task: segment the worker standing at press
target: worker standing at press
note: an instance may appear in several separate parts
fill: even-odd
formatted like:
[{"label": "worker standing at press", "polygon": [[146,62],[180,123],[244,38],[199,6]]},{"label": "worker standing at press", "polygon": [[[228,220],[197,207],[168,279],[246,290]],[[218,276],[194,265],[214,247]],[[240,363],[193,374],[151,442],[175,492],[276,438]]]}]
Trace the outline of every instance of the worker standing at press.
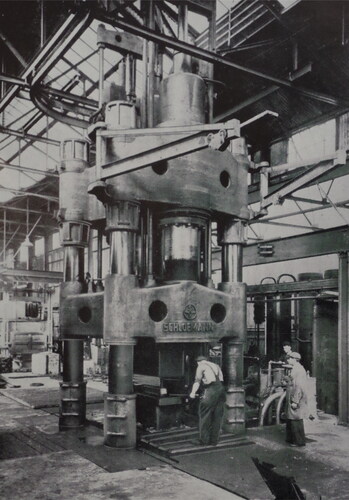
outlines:
[{"label": "worker standing at press", "polygon": [[288,377],[286,392],[286,441],[294,446],[305,446],[304,418],[309,416],[307,401],[307,374],[300,362],[301,356],[298,352],[290,352],[288,355],[288,362],[292,367],[291,371]]},{"label": "worker standing at press", "polygon": [[301,363],[300,364],[301,356],[298,352],[290,352],[287,356],[287,361],[292,367],[291,374],[294,380],[297,380],[299,384],[302,384],[304,389],[306,389],[307,383],[307,374],[305,369]]},{"label": "worker standing at press", "polygon": [[223,420],[226,396],[225,389],[223,383],[223,375],[219,366],[214,363],[208,361],[205,356],[198,356],[196,360],[198,364],[195,377],[195,381],[190,394],[190,398],[194,399],[201,383],[204,385],[204,392],[199,407],[199,432],[200,436],[199,443],[203,445],[217,445]]},{"label": "worker standing at press", "polygon": [[293,378],[291,374],[287,376],[286,399],[286,442],[293,446],[305,446],[305,438],[304,423],[303,419],[306,418],[307,408],[307,397],[303,385]]}]

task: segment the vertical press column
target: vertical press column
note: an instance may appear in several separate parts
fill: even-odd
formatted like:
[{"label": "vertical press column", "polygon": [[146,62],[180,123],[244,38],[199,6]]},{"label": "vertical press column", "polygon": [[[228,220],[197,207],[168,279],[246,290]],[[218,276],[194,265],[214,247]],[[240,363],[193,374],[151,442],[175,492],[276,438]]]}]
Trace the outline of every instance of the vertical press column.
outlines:
[{"label": "vertical press column", "polygon": [[[104,442],[107,446],[119,448],[133,448],[136,444],[136,409],[135,404],[136,396],[133,392],[133,352],[135,341],[124,331],[122,338],[111,339],[109,350],[108,390],[105,395]],[[139,204],[126,201],[120,201],[107,206],[106,214],[107,218],[107,225],[106,230],[109,234],[110,252],[110,275],[106,278],[105,289],[105,302],[106,306],[104,315],[105,331],[111,333],[113,329],[113,323],[116,319],[113,313],[117,305],[114,301],[114,291],[122,289],[122,293],[127,293],[129,288],[136,286],[136,264],[137,234],[139,227]],[[124,318],[117,318],[119,322]]]},{"label": "vertical press column", "polygon": [[[63,379],[60,385],[60,407],[59,426],[61,430],[78,427],[84,425],[86,412],[86,383],[83,378],[83,348],[84,344],[82,339],[71,339],[65,338],[63,342]],[[61,286],[61,307],[64,307],[64,298],[69,295],[73,295],[81,293],[83,288],[84,268],[84,248],[76,246],[64,246],[64,282]],[[66,229],[69,231],[77,227],[67,222]]]},{"label": "vertical press column", "polygon": [[226,407],[226,417],[223,426],[224,432],[237,433],[245,432],[245,397],[244,390],[242,386],[243,378],[243,342],[236,340],[227,338],[223,340],[222,349],[222,369],[227,392]]},{"label": "vertical press column", "polygon": [[[245,399],[244,390],[242,386],[243,376],[243,335],[246,329],[246,318],[244,313],[241,317],[240,336],[229,337],[223,338],[222,353],[222,367],[227,394],[226,405],[226,416],[223,426],[224,432],[237,433],[245,432]],[[243,298],[245,303],[246,294],[244,285],[241,283],[242,279],[242,246],[244,242],[244,228],[241,221],[232,220],[224,225],[220,230],[220,243],[222,247],[222,282],[220,285],[220,289],[237,297]]]},{"label": "vertical press column", "polygon": [[[88,165],[88,143],[80,139],[72,139],[62,142],[61,153],[62,157],[60,179],[60,210],[59,214],[61,243],[64,249],[63,281],[60,291],[60,307],[63,311],[65,298],[70,295],[76,295],[83,292],[84,272],[84,249],[88,246],[90,229],[90,224],[83,220],[86,215],[87,193],[87,178],[84,173]],[[63,379],[60,385],[60,405],[59,426],[61,430],[79,427],[85,424],[86,402],[86,383],[83,379],[83,339],[75,338],[69,338],[69,334],[65,334],[63,341]]]}]

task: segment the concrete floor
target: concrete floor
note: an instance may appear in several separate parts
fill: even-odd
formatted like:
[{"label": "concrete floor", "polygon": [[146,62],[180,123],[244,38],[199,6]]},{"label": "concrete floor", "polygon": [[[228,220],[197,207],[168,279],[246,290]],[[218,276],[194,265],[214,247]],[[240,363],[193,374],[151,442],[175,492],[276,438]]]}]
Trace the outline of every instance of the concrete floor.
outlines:
[{"label": "concrete floor", "polygon": [[267,500],[275,498],[252,462],[252,458],[274,465],[274,471],[288,477],[293,476],[308,500],[349,499],[349,429],[337,425],[335,417],[320,414],[317,422],[306,421],[307,444],[305,448],[291,448],[284,441],[284,426],[277,426],[247,429],[249,445],[220,450],[200,451],[194,454],[178,456],[173,460],[167,460],[140,450],[123,451],[106,448],[103,444],[103,432],[99,425],[88,425],[82,430],[59,433],[58,428],[57,408],[36,409],[8,397],[4,389],[0,395],[0,498],[17,500],[21,498],[46,500],[61,499],[93,500],[110,498],[124,500],[149,499],[161,499],[219,500],[243,498],[254,500]]}]

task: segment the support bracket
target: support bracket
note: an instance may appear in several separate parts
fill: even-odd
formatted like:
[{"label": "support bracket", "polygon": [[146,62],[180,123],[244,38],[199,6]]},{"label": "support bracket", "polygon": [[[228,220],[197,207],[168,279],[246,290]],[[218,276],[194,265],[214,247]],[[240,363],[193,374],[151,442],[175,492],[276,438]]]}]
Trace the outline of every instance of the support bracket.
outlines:
[{"label": "support bracket", "polygon": [[167,142],[137,153],[128,157],[102,165],[100,178],[103,180],[120,175],[141,169],[159,162],[168,160],[210,147],[214,149],[222,150],[231,140],[240,136],[240,124],[238,120],[234,119],[224,123],[177,127],[162,127],[147,129],[141,129],[137,130],[133,129],[120,131],[116,130],[99,131],[97,133],[103,140],[118,137],[129,137],[133,139],[143,136],[150,136],[154,138],[162,137],[166,135],[171,136]]}]

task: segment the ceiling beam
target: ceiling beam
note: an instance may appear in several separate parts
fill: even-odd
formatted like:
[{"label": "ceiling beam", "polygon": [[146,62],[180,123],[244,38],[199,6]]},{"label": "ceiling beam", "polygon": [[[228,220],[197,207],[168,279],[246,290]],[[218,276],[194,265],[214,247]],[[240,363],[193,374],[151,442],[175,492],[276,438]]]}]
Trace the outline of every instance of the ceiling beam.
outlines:
[{"label": "ceiling beam", "polygon": [[16,269],[6,269],[2,268],[0,272],[2,279],[6,278],[6,276],[14,278],[18,276],[19,277],[26,277],[29,281],[34,280],[32,281],[37,281],[44,280],[48,282],[52,281],[53,282],[59,282],[63,280],[63,272],[43,271],[36,270]]},{"label": "ceiling beam", "polygon": [[[77,68],[82,64],[92,57],[97,53],[98,53],[98,49],[96,49],[93,51],[85,57],[76,63],[74,64],[69,61],[69,68],[64,71],[57,76],[51,79],[51,80],[47,82],[47,85],[51,86],[51,84],[58,80],[69,73],[74,70],[78,73],[82,72]],[[63,59],[66,60],[65,56]]]},{"label": "ceiling beam", "polygon": [[[46,94],[46,93],[58,98],[63,99],[71,101],[75,103],[82,104],[91,108],[94,110],[98,108],[98,104],[95,100],[67,92],[62,90],[56,89],[47,85],[43,85],[39,84],[39,88]],[[16,85],[22,89],[30,90],[30,86],[25,80],[1,73],[0,74],[0,81],[2,81]],[[80,71],[81,74],[86,78],[92,80],[86,75],[85,75]]]},{"label": "ceiling beam", "polygon": [[[259,218],[258,223],[263,224],[279,226],[296,228],[297,229],[315,230],[319,230],[319,228],[318,227],[310,226],[311,225],[305,226],[297,224],[285,223],[268,220],[260,219]],[[299,215],[302,215],[302,212],[300,212]]]},{"label": "ceiling beam", "polygon": [[[285,213],[270,217],[263,217],[262,219],[258,218],[249,222],[249,227],[253,224],[257,224],[261,222],[265,222],[282,219],[283,218],[287,218],[304,215],[304,214],[332,208],[332,206],[329,202],[316,207],[307,209],[300,210],[298,211]],[[347,205],[349,203],[349,199],[335,203],[336,207],[341,208],[349,208]]]},{"label": "ceiling beam", "polygon": [[12,170],[17,170],[26,173],[31,173],[46,176],[59,178],[59,173],[57,172],[52,172],[43,170],[35,169],[34,168],[17,165],[8,164],[8,163],[0,161],[0,168],[6,168]]},{"label": "ceiling beam", "polygon": [[254,285],[247,285],[247,295],[266,294],[270,294],[274,295],[280,293],[292,293],[308,291],[317,291],[333,289],[338,289],[338,279],[333,278],[327,279],[306,281],[275,283],[269,283]]},{"label": "ceiling beam", "polygon": [[308,198],[301,197],[292,195],[288,196],[287,197],[288,200],[302,202],[311,204],[320,205],[325,206],[323,205],[328,205],[325,200],[316,200]]},{"label": "ceiling beam", "polygon": [[20,53],[18,51],[13,45],[10,41],[0,29],[0,38],[2,41],[19,62],[23,68],[26,68],[27,64],[27,63]]},{"label": "ceiling beam", "polygon": [[[44,115],[43,111],[38,111],[38,113],[30,120],[28,124],[23,127],[24,129],[28,130],[36,124]],[[18,152],[14,154],[9,158],[7,159],[9,163],[16,158],[18,154],[22,152],[28,148],[33,145],[34,140],[30,140],[22,146],[22,147]],[[38,134],[39,136],[45,133],[53,127],[57,123],[57,119],[53,119],[49,124],[49,125],[40,130]],[[119,61],[111,67],[105,74],[105,79],[109,78],[116,70],[118,68],[120,61]],[[98,82],[95,82],[86,92],[86,96],[90,95],[98,86]],[[66,125],[70,127],[69,123],[64,125]],[[41,153],[45,154],[44,152],[40,151]],[[70,87],[66,87],[66,91],[67,89]],[[77,132],[74,130],[75,134]]]},{"label": "ceiling beam", "polygon": [[[11,224],[26,225],[27,222],[25,218],[21,221],[17,219],[18,220],[12,220],[6,219],[6,224]],[[53,226],[53,224],[37,224],[34,226],[40,228],[45,229],[51,229]],[[0,231],[2,230],[4,226],[4,222],[0,220]],[[30,226],[35,224],[35,221],[29,221],[28,225]],[[58,227],[58,222],[57,224],[57,229]],[[30,214],[30,209],[29,212]]]},{"label": "ceiling beam", "polygon": [[[349,244],[349,227],[347,225],[338,227],[290,237],[274,239],[248,245],[244,247],[243,258],[243,266],[250,266],[273,263],[331,254],[343,252],[348,252]],[[269,245],[270,255],[261,255],[263,245]]]},{"label": "ceiling beam", "polygon": [[316,165],[295,177],[294,179],[286,183],[281,187],[264,196],[260,206],[264,209],[273,204],[278,204],[282,200],[296,191],[303,188],[319,179],[324,175],[329,173],[341,165],[346,165],[346,151],[337,151],[335,158],[328,160],[321,161]]},{"label": "ceiling beam", "polygon": [[[26,208],[22,208],[8,205],[3,204],[5,205],[0,205],[0,210],[6,211],[13,211],[23,213],[27,213],[28,211]],[[47,210],[37,210],[29,208],[29,212],[31,214],[38,214],[38,215],[54,217],[54,213]],[[1,219],[0,222],[1,224]]]},{"label": "ceiling beam", "polygon": [[60,146],[60,141],[36,135],[26,133],[25,131],[16,130],[1,126],[0,127],[0,133],[2,133],[12,135],[21,138],[26,139],[33,140],[56,146]]},{"label": "ceiling beam", "polygon": [[[53,52],[55,48],[67,44],[66,39],[71,45],[71,42],[67,35],[72,32],[78,27],[81,26],[81,12],[76,12],[78,13],[71,14],[62,25],[41,49],[39,53],[26,68],[22,75],[22,79],[25,80],[37,69],[35,68],[43,67],[46,61]],[[13,86],[0,101],[0,111],[1,113],[17,94],[18,90],[18,86]]]},{"label": "ceiling beam", "polygon": [[10,188],[5,188],[7,187],[0,186],[0,190],[3,191],[10,192],[16,195],[21,196],[26,196],[35,197],[58,203],[59,201],[59,197],[52,196],[40,194],[39,193],[31,192],[23,190],[19,190]]}]

